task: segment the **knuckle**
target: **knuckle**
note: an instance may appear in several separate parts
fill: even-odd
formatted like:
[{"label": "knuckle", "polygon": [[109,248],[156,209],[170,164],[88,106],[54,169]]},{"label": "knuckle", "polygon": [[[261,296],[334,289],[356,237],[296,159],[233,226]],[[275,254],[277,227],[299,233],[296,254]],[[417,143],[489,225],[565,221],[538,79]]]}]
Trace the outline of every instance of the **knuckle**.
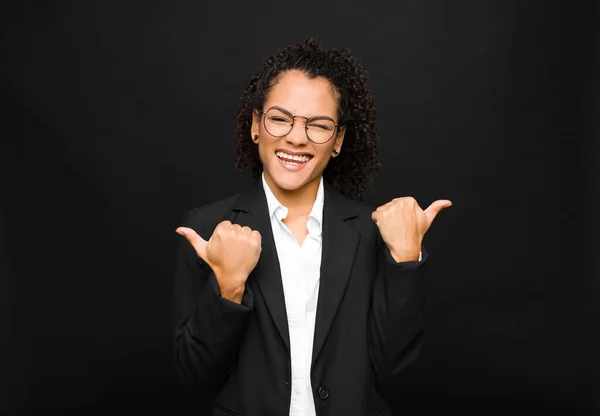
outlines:
[{"label": "knuckle", "polygon": [[413,197],[407,196],[409,197],[403,197],[398,199],[395,204],[394,207],[401,209],[407,206],[413,205],[415,201]]},{"label": "knuckle", "polygon": [[231,222],[227,220],[219,223],[215,229],[215,232],[219,235],[223,235],[221,234],[231,226]]}]

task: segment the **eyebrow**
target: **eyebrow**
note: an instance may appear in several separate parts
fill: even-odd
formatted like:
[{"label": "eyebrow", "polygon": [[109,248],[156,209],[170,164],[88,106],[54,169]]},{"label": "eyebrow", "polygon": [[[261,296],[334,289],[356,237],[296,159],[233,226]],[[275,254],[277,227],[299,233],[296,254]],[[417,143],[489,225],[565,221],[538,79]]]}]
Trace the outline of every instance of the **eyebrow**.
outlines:
[{"label": "eyebrow", "polygon": [[[332,120],[336,125],[337,123],[333,117],[326,115],[317,115],[312,117],[298,116],[299,117],[305,118],[308,120],[312,120],[327,119]],[[276,109],[288,114],[293,115],[290,111],[282,107],[278,106],[270,106],[265,113],[272,109]]]}]

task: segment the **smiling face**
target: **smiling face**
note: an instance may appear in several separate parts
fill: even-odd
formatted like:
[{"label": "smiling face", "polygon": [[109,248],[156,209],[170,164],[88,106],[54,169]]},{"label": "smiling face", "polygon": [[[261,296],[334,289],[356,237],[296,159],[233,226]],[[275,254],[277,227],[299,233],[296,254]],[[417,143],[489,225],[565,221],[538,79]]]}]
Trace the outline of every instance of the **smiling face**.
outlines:
[{"label": "smiling face", "polygon": [[[325,143],[317,144],[308,139],[305,127],[307,119],[325,116],[338,123],[337,110],[337,94],[333,86],[327,79],[321,77],[309,78],[302,71],[292,70],[281,74],[266,96],[262,111],[268,112],[272,123],[286,123],[286,112],[296,116],[293,127],[287,134],[281,137],[272,136],[272,133],[279,135],[275,128],[270,128],[271,133],[265,128],[265,116],[256,111],[254,112],[251,130],[252,138],[257,137],[258,151],[265,175],[265,179],[275,194],[287,191],[300,191],[314,188],[315,194],[322,174],[330,159],[334,154],[334,150],[340,151],[344,135],[344,128],[340,127],[332,138]],[[319,130],[312,134],[312,129],[327,129],[326,123],[315,120],[308,129],[313,139],[323,132]],[[274,111],[280,112],[272,117]]]}]

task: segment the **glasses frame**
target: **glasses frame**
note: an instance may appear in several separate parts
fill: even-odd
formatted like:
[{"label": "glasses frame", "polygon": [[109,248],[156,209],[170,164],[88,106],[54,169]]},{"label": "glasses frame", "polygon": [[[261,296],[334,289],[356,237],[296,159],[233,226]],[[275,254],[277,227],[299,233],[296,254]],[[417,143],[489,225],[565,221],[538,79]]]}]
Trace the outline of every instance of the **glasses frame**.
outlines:
[{"label": "glasses frame", "polygon": [[[338,133],[340,125],[335,122],[331,117],[327,116],[315,116],[310,118],[303,116],[296,116],[289,112],[289,111],[277,106],[269,107],[266,112],[259,109],[256,110],[262,115],[263,125],[266,131],[274,137],[280,138],[285,136],[290,133],[293,129],[295,122],[295,118],[302,118],[306,120],[304,127],[305,133],[308,139],[312,142],[316,144],[324,144],[329,142]],[[291,124],[288,132],[282,135],[274,135],[270,133],[266,126],[266,115],[269,111],[274,109],[280,111],[285,114],[290,116],[293,120]],[[309,137],[308,130],[308,125],[310,120],[331,120],[334,124],[334,129],[332,134],[330,138],[324,142],[316,142]]]}]

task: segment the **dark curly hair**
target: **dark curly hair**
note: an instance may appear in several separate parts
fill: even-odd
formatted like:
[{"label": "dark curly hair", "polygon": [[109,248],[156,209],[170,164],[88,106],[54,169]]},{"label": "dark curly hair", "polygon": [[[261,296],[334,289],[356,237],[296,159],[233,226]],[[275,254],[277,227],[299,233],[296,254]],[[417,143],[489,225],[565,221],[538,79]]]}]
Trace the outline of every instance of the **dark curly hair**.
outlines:
[{"label": "dark curly hair", "polygon": [[325,49],[317,39],[311,38],[299,44],[287,46],[268,57],[252,78],[245,90],[238,107],[236,122],[237,130],[236,157],[236,167],[241,170],[251,165],[254,181],[260,177],[262,166],[256,144],[252,142],[250,135],[253,111],[257,109],[262,110],[268,90],[276,83],[280,73],[291,70],[300,70],[310,78],[323,77],[330,81],[338,91],[338,124],[346,128],[343,147],[339,156],[330,159],[323,173],[324,179],[335,186],[340,193],[355,199],[362,200],[364,192],[378,174],[381,165],[377,157],[376,143],[379,138],[376,123],[375,110],[366,70],[348,48],[338,49]]}]

